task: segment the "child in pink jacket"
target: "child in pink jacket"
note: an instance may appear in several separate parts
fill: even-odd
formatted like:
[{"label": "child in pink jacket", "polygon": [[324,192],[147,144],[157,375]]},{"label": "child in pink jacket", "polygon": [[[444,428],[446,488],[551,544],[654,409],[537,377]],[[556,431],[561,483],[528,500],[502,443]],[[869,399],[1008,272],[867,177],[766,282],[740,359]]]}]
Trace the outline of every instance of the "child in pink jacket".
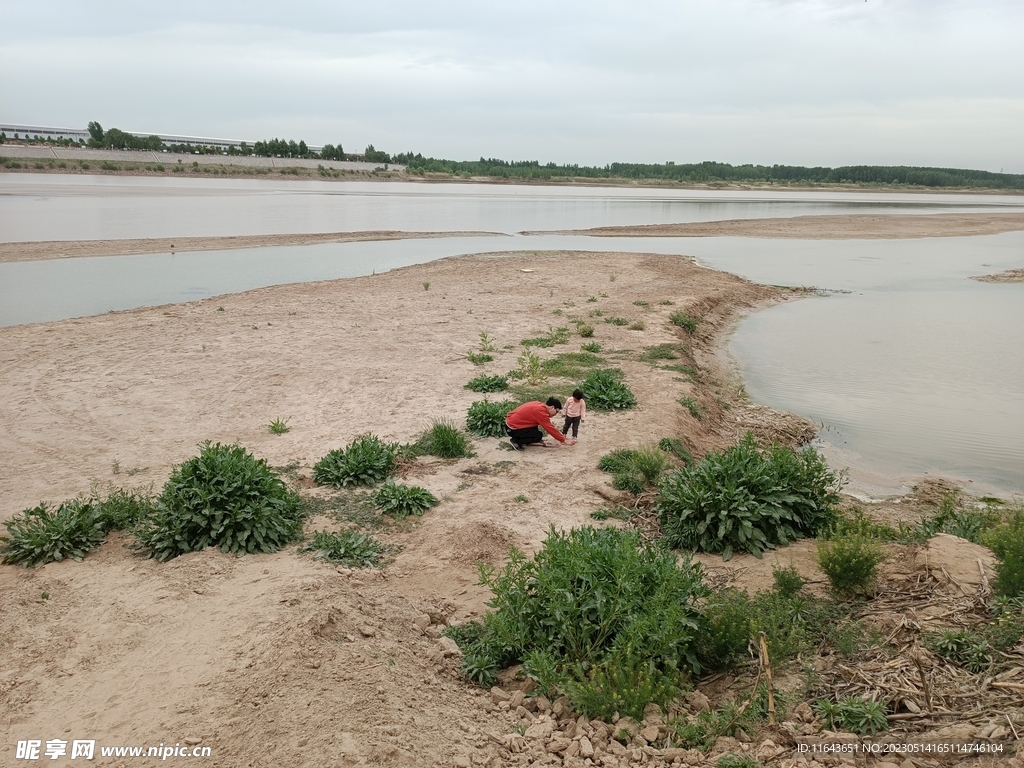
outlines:
[{"label": "child in pink jacket", "polygon": [[578,431],[580,423],[586,419],[586,408],[583,391],[577,388],[573,391],[572,395],[566,402],[564,409],[564,415],[565,419],[561,432],[566,436],[571,426],[574,439],[578,437]]}]

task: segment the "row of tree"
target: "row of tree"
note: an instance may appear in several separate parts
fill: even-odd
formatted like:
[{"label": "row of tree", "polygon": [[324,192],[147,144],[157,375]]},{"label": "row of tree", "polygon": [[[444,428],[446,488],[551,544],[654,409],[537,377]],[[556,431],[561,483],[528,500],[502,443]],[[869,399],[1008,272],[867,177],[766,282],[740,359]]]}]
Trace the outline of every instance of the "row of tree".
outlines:
[{"label": "row of tree", "polygon": [[897,184],[938,187],[1024,189],[1024,175],[999,173],[977,170],[900,166],[843,166],[834,168],[779,165],[734,165],[709,161],[695,164],[677,164],[673,162],[658,164],[613,163],[603,166],[558,165],[554,163],[541,164],[536,161],[509,161],[481,158],[477,161],[454,161],[428,157],[407,152],[394,155],[393,162],[405,165],[409,171],[530,180],[581,178],[621,178],[639,180],[663,180],[687,182],[734,182],[834,184],[851,183]]}]

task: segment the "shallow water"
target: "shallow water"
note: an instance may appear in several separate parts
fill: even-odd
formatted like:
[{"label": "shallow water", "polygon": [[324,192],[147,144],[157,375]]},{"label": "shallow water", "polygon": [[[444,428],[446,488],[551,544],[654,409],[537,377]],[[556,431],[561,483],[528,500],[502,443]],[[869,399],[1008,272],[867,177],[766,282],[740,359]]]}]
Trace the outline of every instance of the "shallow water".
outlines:
[{"label": "shallow water", "polygon": [[389,182],[334,182],[57,175],[0,173],[0,242],[250,235],[385,230],[418,231],[479,231],[507,233],[606,226],[849,213],[928,213],[983,209],[987,212],[1024,210],[1024,198],[998,195],[951,195],[849,192],[672,190],[637,188],[524,186],[511,185]]},{"label": "shallow water", "polygon": [[[981,284],[967,277],[1024,266],[1024,232],[977,237],[878,241],[827,241],[733,238],[614,238],[504,236],[372,242],[24,262],[0,264],[0,325],[40,322],[141,306],[179,302],[277,284],[349,277],[466,253],[567,249],[688,254],[709,265],[770,284],[813,285],[832,291],[825,296],[784,304],[751,316],[741,324],[731,343],[752,399],[815,419],[834,460],[896,482],[928,471],[962,478],[980,488],[1021,493],[1024,483],[1024,284]],[[729,193],[664,193],[660,191],[445,185],[321,184],[322,191],[307,184],[194,180],[148,188],[145,180],[104,177],[97,189],[76,176],[73,184],[40,184],[43,196],[28,206],[24,193],[38,177],[13,184],[0,178],[0,240],[156,236],[213,235],[376,229],[501,231],[866,211],[929,212],[1023,204],[987,196],[909,196]],[[177,212],[173,222],[153,218],[162,206]],[[23,207],[24,220],[10,218],[12,198]]]}]

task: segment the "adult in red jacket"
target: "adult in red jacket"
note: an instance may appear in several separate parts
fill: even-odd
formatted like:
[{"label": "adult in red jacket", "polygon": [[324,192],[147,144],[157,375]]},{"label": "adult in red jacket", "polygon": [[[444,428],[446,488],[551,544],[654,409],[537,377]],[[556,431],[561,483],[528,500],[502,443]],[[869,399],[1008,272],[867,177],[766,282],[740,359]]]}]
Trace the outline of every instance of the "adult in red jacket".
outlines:
[{"label": "adult in red jacket", "polygon": [[557,398],[551,397],[544,403],[534,401],[523,404],[507,414],[505,421],[506,431],[515,450],[523,450],[525,445],[536,444],[544,444],[542,428],[558,442],[573,446],[577,440],[570,438],[565,438],[550,420],[561,410],[562,404]]}]

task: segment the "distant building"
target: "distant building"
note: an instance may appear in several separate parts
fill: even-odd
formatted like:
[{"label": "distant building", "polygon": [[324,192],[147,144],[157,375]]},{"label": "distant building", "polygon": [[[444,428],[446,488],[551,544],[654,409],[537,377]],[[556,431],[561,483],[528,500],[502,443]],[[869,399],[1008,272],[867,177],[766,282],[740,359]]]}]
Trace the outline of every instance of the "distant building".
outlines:
[{"label": "distant building", "polygon": [[[4,133],[10,141],[16,134],[21,138],[34,139],[38,137],[42,139],[68,139],[76,142],[89,140],[90,135],[87,129],[60,128],[47,126],[12,124],[0,124],[0,132]],[[127,131],[124,132],[140,138],[146,138],[155,134],[164,144],[171,145],[202,146],[226,151],[233,146],[237,148],[241,146],[243,140],[231,140],[214,138]],[[308,146],[310,152],[319,152],[323,148],[318,146]],[[247,140],[245,143],[251,148],[256,142]]]}]

